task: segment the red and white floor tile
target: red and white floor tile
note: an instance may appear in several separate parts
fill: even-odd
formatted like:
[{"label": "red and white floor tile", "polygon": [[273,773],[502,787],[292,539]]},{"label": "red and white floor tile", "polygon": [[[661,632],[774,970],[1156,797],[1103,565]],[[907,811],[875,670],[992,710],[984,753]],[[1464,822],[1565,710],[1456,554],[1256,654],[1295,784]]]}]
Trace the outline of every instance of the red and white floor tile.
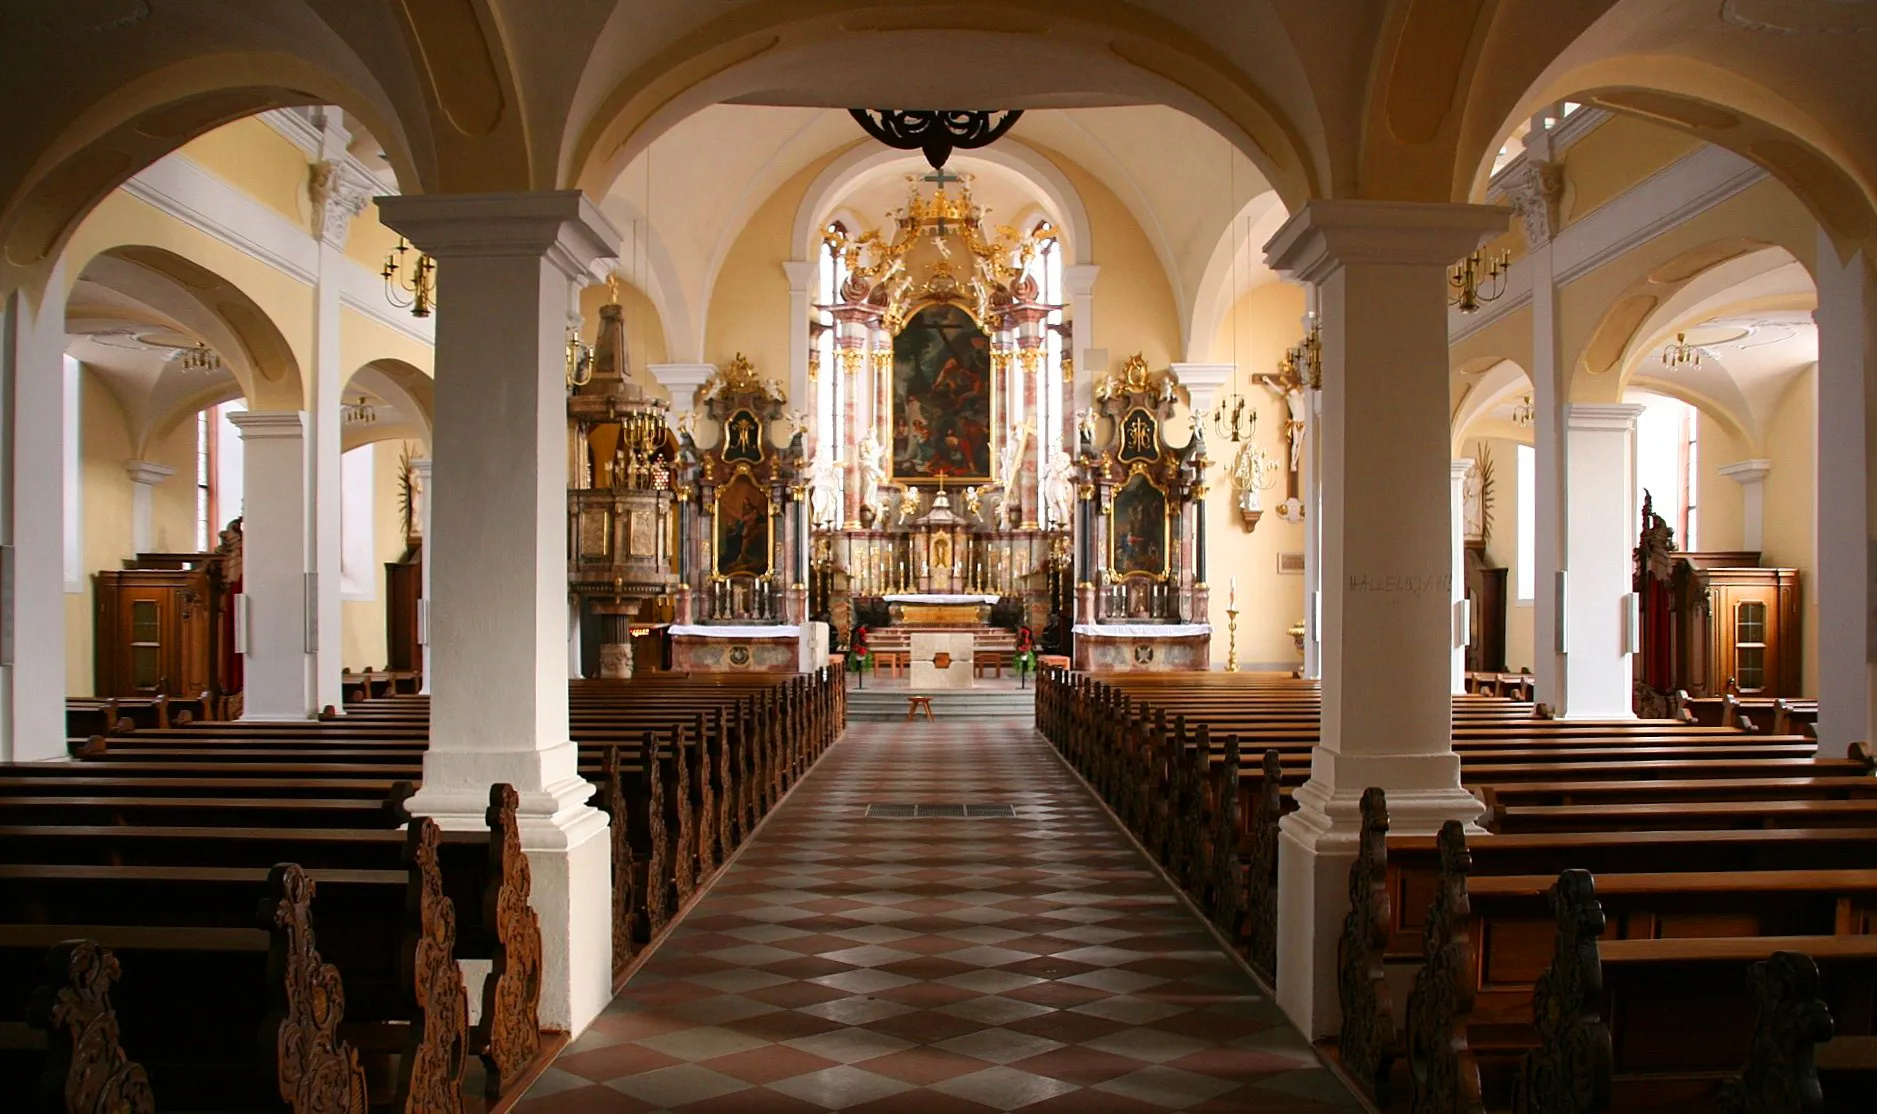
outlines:
[{"label": "red and white floor tile", "polygon": [[[588,1031],[572,1044],[516,1108],[518,1114],[852,1112],[856,1113],[1267,1111],[1294,1114],[1362,1109],[1152,869],[1025,721],[854,724]],[[1014,818],[868,818],[873,803],[1009,804]]]}]

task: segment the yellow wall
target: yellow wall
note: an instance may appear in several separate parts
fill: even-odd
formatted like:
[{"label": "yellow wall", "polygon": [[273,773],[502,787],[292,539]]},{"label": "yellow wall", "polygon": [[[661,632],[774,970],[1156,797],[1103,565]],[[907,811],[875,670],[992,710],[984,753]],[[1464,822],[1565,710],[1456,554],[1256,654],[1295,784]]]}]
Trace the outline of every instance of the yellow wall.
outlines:
[{"label": "yellow wall", "polygon": [[1750,456],[1744,444],[1725,425],[1698,408],[1698,469],[1694,481],[1698,519],[1692,546],[1678,538],[1678,546],[1698,550],[1724,550],[1741,548],[1743,535],[1744,496],[1740,485],[1719,473],[1720,468],[1737,462]]},{"label": "yellow wall", "polygon": [[[1240,664],[1294,668],[1302,662],[1287,628],[1304,619],[1304,576],[1277,572],[1278,554],[1304,552],[1304,525],[1284,522],[1276,513],[1286,496],[1286,480],[1280,470],[1273,488],[1260,494],[1265,513],[1251,533],[1246,532],[1229,477],[1235,448],[1208,432],[1207,446],[1215,460],[1206,501],[1211,622],[1215,629],[1211,650],[1215,667],[1224,663],[1228,654],[1227,609],[1232,576],[1237,578],[1238,625],[1237,644]],[[1269,458],[1282,463],[1289,453],[1284,428],[1288,410],[1284,402],[1251,379],[1257,375],[1273,373],[1284,350],[1298,341],[1305,304],[1301,287],[1275,282],[1257,287],[1240,299],[1221,328],[1215,351],[1232,354],[1235,321],[1239,378],[1237,387],[1259,414],[1257,441]],[[1111,311],[1098,296],[1098,320]],[[1096,289],[1102,293],[1109,276],[1106,266]]]},{"label": "yellow wall", "polygon": [[[619,297],[627,339],[628,355],[635,373],[644,376],[649,365],[664,363],[668,360],[664,329],[656,308],[648,297],[634,285],[621,281],[619,288]],[[582,335],[584,342],[592,343],[597,335],[600,309],[608,303],[610,295],[607,286],[601,284],[585,287],[581,293]],[[786,366],[778,378],[786,379]]]},{"label": "yellow wall", "polygon": [[309,161],[303,151],[259,119],[250,117],[219,127],[185,144],[179,153],[303,226],[310,227],[311,205],[307,190],[309,179]]},{"label": "yellow wall", "polygon": [[[380,222],[376,203],[367,204],[350,225],[345,254],[352,260],[374,272],[380,272],[387,256],[393,252],[399,240],[399,235]],[[406,253],[403,260],[404,276],[408,278],[417,258],[415,250]]]},{"label": "yellow wall", "polygon": [[1812,696],[1818,695],[1817,634],[1821,620],[1816,576],[1817,472],[1817,383],[1815,367],[1801,374],[1786,391],[1766,428],[1767,457],[1773,465],[1764,483],[1762,564],[1799,569],[1802,610],[1802,694]]},{"label": "yellow wall", "polygon": [[1683,133],[1631,116],[1618,114],[1611,117],[1572,145],[1563,158],[1567,186],[1560,208],[1564,224],[1571,224],[1618,196],[1643,179],[1674,162],[1701,145],[1701,141]]},{"label": "yellow wall", "polygon": [[705,342],[706,359],[722,366],[740,352],[748,358],[758,374],[788,383],[790,370],[789,287],[781,263],[794,257],[793,220],[810,184],[834,156],[830,155],[808,166],[786,182],[754,213],[723,262],[711,295]]},{"label": "yellow wall", "polygon": [[[1077,164],[1042,147],[1037,148],[1064,173],[1084,203],[1099,272],[1094,288],[1094,331],[1086,341],[1078,331],[1077,346],[1107,349],[1113,371],[1135,352],[1143,353],[1150,367],[1163,367],[1182,356],[1179,317],[1172,289],[1158,255],[1131,213],[1116,195]],[[1301,300],[1289,323],[1295,332],[1302,313]],[[1229,317],[1225,334],[1229,351]],[[1274,359],[1258,366],[1273,367]]]}]

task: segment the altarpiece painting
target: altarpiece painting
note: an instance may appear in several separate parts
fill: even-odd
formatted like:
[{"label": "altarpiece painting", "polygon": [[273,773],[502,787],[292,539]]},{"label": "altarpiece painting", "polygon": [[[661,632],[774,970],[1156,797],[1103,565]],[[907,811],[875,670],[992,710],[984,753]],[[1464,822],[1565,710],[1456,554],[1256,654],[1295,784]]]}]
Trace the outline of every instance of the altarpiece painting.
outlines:
[{"label": "altarpiece painting", "polygon": [[747,474],[740,474],[719,489],[715,515],[716,573],[720,576],[762,576],[770,571],[771,527],[769,500],[761,486]]},{"label": "altarpiece painting", "polygon": [[1167,493],[1143,474],[1137,473],[1113,494],[1111,538],[1111,568],[1114,575],[1122,577],[1133,575],[1165,576],[1168,568],[1169,528]]},{"label": "altarpiece painting", "polygon": [[948,478],[956,482],[989,483],[992,467],[991,363],[990,340],[963,308],[940,304],[926,307],[914,315],[894,340],[893,411],[893,478],[900,481]]}]

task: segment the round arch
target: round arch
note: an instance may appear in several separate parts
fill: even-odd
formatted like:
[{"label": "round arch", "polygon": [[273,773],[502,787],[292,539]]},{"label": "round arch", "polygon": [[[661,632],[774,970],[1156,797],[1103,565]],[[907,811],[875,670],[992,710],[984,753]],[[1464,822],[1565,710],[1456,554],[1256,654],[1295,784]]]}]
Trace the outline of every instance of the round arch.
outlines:
[{"label": "round arch", "polygon": [[427,446],[432,445],[435,381],[431,376],[413,365],[395,358],[379,358],[362,365],[351,374],[341,392],[342,400],[346,390],[362,390],[382,399],[393,407],[401,420],[345,437],[345,448],[349,449],[374,442],[415,436]]},{"label": "round arch", "polygon": [[[1119,0],[1085,0],[1070,12],[1047,0],[1011,0],[992,9],[929,2],[884,9],[874,3],[830,3],[808,7],[792,0],[759,0],[718,17],[651,59],[626,61],[622,51],[597,50],[575,99],[560,153],[559,181],[601,196],[641,149],[672,125],[708,105],[720,102],[862,104],[902,101],[1054,106],[1101,103],[1117,97],[1174,107],[1207,123],[1240,148],[1293,206],[1320,192],[1327,148],[1305,67],[1276,14],[1266,5],[1248,5],[1241,17],[1264,32],[1252,38],[1266,54],[1256,66],[1268,87],[1187,28]],[[934,56],[932,36],[943,33],[947,58],[981,57],[998,61],[960,78],[920,69],[917,60]],[[601,42],[630,41],[632,12],[622,3],[599,36]],[[1019,64],[1012,52],[1028,56],[1034,65]],[[802,84],[815,74],[814,97]]]},{"label": "round arch", "polygon": [[1258,285],[1278,278],[1264,262],[1262,248],[1290,215],[1274,190],[1251,198],[1219,234],[1190,305],[1181,308],[1186,317],[1186,344],[1189,360],[1202,361],[1209,356],[1220,327],[1229,319],[1238,301]]},{"label": "round arch", "polygon": [[[1533,383],[1525,368],[1512,358],[1481,357],[1456,370],[1461,374],[1477,374],[1478,378],[1461,400],[1456,408],[1450,424],[1452,452],[1455,457],[1459,456],[1465,441],[1473,432],[1473,427],[1493,409],[1520,393],[1533,393]],[[1532,433],[1525,429],[1522,436],[1514,439],[1531,444]]]},{"label": "round arch", "polygon": [[86,216],[125,181],[189,141],[217,127],[272,109],[321,104],[336,104],[365,123],[379,140],[403,188],[418,193],[426,179],[419,172],[406,133],[394,113],[380,108],[389,101],[371,96],[330,70],[288,53],[257,52],[210,54],[171,64],[127,81],[81,112],[40,152],[0,206],[0,292],[42,282]]},{"label": "round arch", "polygon": [[[1086,206],[1072,182],[1054,162],[1016,138],[1008,138],[997,145],[960,155],[955,160],[963,167],[975,161],[997,167],[1029,182],[1042,194],[1048,214],[1057,225],[1068,248],[1066,263],[1074,266],[1093,262],[1093,233]],[[826,222],[839,207],[842,199],[861,181],[896,163],[919,163],[918,153],[898,151],[865,142],[852,146],[823,169],[810,184],[796,210],[790,241],[800,260],[815,259]]]}]

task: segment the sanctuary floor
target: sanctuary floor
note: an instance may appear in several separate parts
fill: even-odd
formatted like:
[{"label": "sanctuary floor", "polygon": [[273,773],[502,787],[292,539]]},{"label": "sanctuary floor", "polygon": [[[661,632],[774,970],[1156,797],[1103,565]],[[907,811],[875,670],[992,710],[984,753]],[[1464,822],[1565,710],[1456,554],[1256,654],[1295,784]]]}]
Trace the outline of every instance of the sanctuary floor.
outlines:
[{"label": "sanctuary floor", "polygon": [[[1154,871],[1024,720],[941,722],[853,725],[588,1031],[573,1043],[516,1108],[518,1114],[585,1114],[670,1110],[687,1112],[1062,1112],[1267,1111],[1294,1114],[1362,1109]],[[1010,805],[1011,817],[867,817],[870,804]]]}]

